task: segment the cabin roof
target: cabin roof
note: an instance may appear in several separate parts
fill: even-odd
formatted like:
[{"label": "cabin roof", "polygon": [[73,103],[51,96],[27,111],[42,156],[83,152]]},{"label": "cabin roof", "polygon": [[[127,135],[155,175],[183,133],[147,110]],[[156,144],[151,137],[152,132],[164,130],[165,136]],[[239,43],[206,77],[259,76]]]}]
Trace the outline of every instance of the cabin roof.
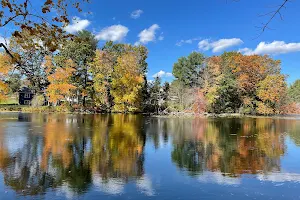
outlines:
[{"label": "cabin roof", "polygon": [[22,93],[32,93],[32,90],[29,88],[27,87],[23,87],[17,92]]}]

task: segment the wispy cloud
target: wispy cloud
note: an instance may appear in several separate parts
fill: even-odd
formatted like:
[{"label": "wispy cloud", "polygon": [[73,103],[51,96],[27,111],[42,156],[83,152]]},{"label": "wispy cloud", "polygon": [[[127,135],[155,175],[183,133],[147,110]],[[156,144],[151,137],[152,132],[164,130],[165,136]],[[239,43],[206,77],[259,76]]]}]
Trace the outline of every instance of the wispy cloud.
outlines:
[{"label": "wispy cloud", "polygon": [[129,31],[129,30],[126,26],[120,25],[112,25],[114,26],[107,27],[103,29],[97,34],[96,35],[96,39],[100,40],[109,41],[122,41],[127,35]]},{"label": "wispy cloud", "polygon": [[300,174],[294,173],[272,173],[268,174],[263,174],[257,175],[257,178],[261,181],[281,182],[295,182],[300,183]]},{"label": "wispy cloud", "polygon": [[94,13],[92,12],[84,12],[81,14],[85,17],[90,17],[94,15]]},{"label": "wispy cloud", "polygon": [[261,54],[270,54],[268,55],[274,54],[272,55],[285,54],[295,52],[299,52],[300,50],[300,43],[286,43],[283,41],[273,41],[272,43],[260,42],[254,50],[249,48],[245,48],[238,50],[242,53],[246,55]]},{"label": "wispy cloud", "polygon": [[212,41],[208,39],[203,40],[198,43],[198,45],[199,49],[205,51],[212,50],[214,53],[223,51],[228,48],[235,46],[237,46],[243,44],[243,41],[239,38],[232,38],[230,39],[221,39],[216,41]]},{"label": "wispy cloud", "polygon": [[134,11],[131,13],[131,18],[136,19],[138,19],[141,15],[143,12],[144,11],[139,9]]},{"label": "wispy cloud", "polygon": [[152,41],[155,41],[156,39],[156,31],[160,28],[158,24],[154,24],[147,29],[145,29],[139,33],[138,38],[139,36],[139,41],[135,43],[137,45],[141,43],[144,44],[146,44]]},{"label": "wispy cloud", "polygon": [[85,19],[81,19],[78,17],[74,17],[72,20],[72,21],[69,25],[65,27],[65,31],[69,33],[73,33],[72,34],[85,29],[92,23],[89,20]]},{"label": "wispy cloud", "polygon": [[164,40],[164,34],[165,33],[161,32],[159,37],[158,38],[159,42],[160,41]]},{"label": "wispy cloud", "polygon": [[181,46],[185,44],[192,44],[193,42],[198,40],[198,41],[201,39],[197,38],[191,38],[193,39],[181,40],[177,42],[176,43],[175,45],[180,47]]},{"label": "wispy cloud", "polygon": [[173,76],[172,73],[163,71],[164,70],[160,70],[160,71],[156,73],[152,76],[153,78],[160,77],[160,78],[165,77],[172,77]]}]

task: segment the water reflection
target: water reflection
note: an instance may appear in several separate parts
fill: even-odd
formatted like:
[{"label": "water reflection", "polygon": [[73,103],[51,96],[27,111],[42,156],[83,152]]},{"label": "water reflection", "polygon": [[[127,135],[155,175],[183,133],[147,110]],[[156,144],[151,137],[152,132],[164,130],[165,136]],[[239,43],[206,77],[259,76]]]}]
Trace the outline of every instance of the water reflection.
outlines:
[{"label": "water reflection", "polygon": [[[276,171],[280,171],[280,157],[285,153],[284,135],[287,125],[286,121],[269,119],[245,119],[241,120],[233,119],[221,119],[208,122],[201,120],[182,123],[190,123],[190,134],[182,134],[178,133],[174,139],[174,149],[172,152],[172,158],[179,168],[185,169],[192,173],[197,173],[205,171],[218,171],[227,176],[239,177],[242,174],[255,174],[263,172]],[[179,130],[177,127],[174,131]]]},{"label": "water reflection", "polygon": [[[83,115],[75,116],[71,115],[67,116],[63,115],[40,115],[34,114],[18,116],[18,119],[11,122],[0,121],[2,126],[0,136],[0,168],[4,175],[5,184],[13,188],[16,192],[28,195],[42,194],[49,188],[55,188],[60,186],[72,188],[72,192],[79,193],[85,192],[89,187],[91,183],[110,193],[116,193],[120,192],[120,185],[125,184],[130,178],[135,179],[144,179],[143,162],[143,155],[145,140],[145,136],[143,132],[143,123],[142,118],[133,115],[93,116]],[[23,141],[24,145],[15,152],[9,153],[8,141],[4,139],[11,134],[10,127],[14,127],[17,132],[26,130],[27,134]],[[18,138],[13,137],[8,140],[14,140]],[[32,123],[27,123],[23,121],[29,121]]]},{"label": "water reflection", "polygon": [[145,144],[149,145],[156,149],[171,143],[170,153],[172,162],[183,172],[203,183],[213,182],[219,184],[236,185],[240,184],[240,178],[246,174],[251,174],[261,181],[284,182],[289,181],[300,182],[300,175],[296,173],[281,172],[281,159],[288,152],[287,137],[296,145],[300,146],[300,120],[289,120],[265,118],[221,119],[164,119],[143,117],[139,115],[102,115],[16,114],[6,114],[0,116],[0,172],[4,178],[4,184],[20,195],[43,195],[52,190],[62,193],[69,197],[73,197],[94,190],[113,195],[122,194],[127,183],[132,182],[138,191],[144,195],[151,196],[155,195],[155,188],[149,175],[145,169]]}]

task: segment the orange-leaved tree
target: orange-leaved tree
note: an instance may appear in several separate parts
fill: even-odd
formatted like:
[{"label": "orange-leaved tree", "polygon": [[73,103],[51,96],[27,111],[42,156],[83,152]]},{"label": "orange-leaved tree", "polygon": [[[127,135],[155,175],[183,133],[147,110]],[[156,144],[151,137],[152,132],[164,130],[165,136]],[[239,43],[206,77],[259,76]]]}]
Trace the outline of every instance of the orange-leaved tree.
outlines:
[{"label": "orange-leaved tree", "polygon": [[268,76],[266,75],[275,74],[279,74],[280,72],[280,66],[281,62],[278,60],[274,60],[268,56],[252,55],[247,56],[240,54],[236,54],[234,57],[235,62],[234,63],[231,67],[234,73],[236,74],[239,87],[243,96],[245,94],[254,96],[256,91],[258,87],[258,83],[263,80]]},{"label": "orange-leaved tree", "polygon": [[48,77],[50,84],[47,89],[46,92],[48,94],[49,98],[49,102],[54,103],[55,105],[59,104],[60,101],[65,100],[72,95],[72,91],[76,89],[76,87],[72,84],[70,79],[74,71],[73,66],[74,65],[72,60],[66,60],[65,62],[65,66],[64,68],[60,67],[55,68],[52,63],[49,57],[46,60],[45,64],[48,69],[48,70],[52,70],[52,74],[50,71],[50,75]]}]

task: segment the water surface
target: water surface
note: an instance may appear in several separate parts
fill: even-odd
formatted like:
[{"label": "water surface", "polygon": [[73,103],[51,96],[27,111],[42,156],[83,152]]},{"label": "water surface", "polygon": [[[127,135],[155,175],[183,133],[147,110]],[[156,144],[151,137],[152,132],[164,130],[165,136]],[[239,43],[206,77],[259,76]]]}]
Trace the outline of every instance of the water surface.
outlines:
[{"label": "water surface", "polygon": [[211,119],[176,119],[144,117],[140,115],[78,115],[56,114],[28,114],[9,113],[0,115],[0,199],[144,199],[231,199],[300,199],[300,119],[251,118]]}]

